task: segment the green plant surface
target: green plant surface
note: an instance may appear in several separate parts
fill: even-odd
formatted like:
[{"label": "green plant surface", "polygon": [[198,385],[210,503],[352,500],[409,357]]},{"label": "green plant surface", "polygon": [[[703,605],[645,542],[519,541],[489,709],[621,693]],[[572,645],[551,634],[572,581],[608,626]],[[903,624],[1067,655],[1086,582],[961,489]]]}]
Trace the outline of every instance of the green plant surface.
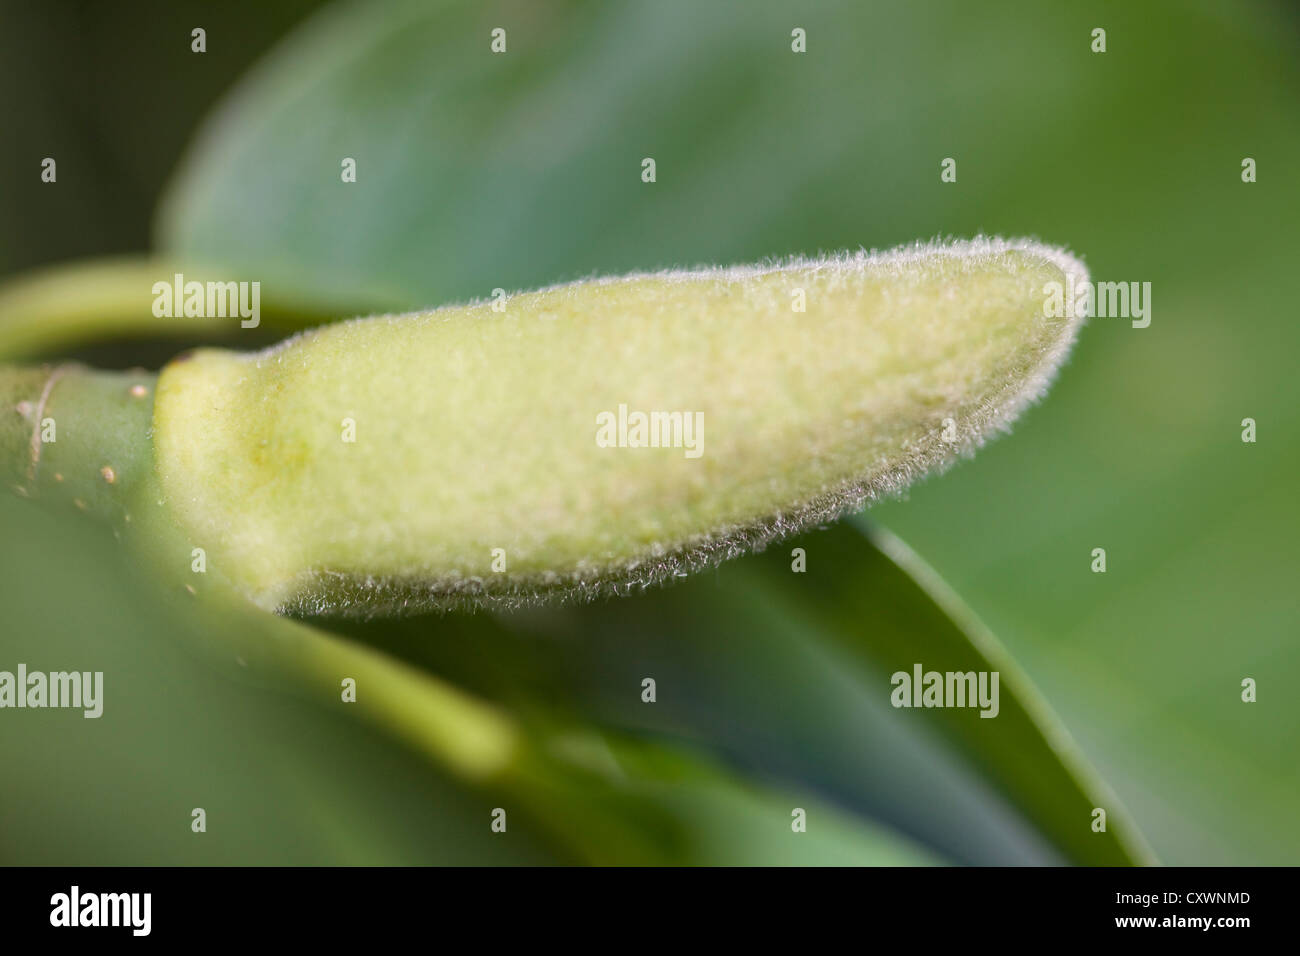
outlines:
[{"label": "green plant surface", "polygon": [[[1007,864],[1077,862],[1103,866],[1150,862],[1153,858],[1125,812],[1004,649],[916,557],[888,533],[849,522],[806,535],[674,586],[607,603],[443,618],[435,642],[420,621],[331,624],[342,632],[524,711],[560,712],[621,730],[681,739],[712,749],[760,778],[820,795],[870,817],[885,819],[949,859]],[[1000,711],[994,720],[963,709],[896,709],[889,705],[892,675],[920,663],[928,670],[1000,672]],[[1093,807],[1106,808],[1110,824],[1103,834],[1090,829]],[[655,679],[657,699],[651,706],[641,698],[642,680]],[[791,573],[794,548],[803,549],[808,571]]]},{"label": "green plant surface", "polygon": [[[447,771],[411,757],[409,749],[358,721],[341,705],[326,708],[241,664],[234,644],[246,622],[198,616],[135,572],[109,531],[70,508],[47,511],[8,495],[0,496],[4,535],[0,555],[0,577],[24,585],[6,589],[3,631],[6,670],[23,661],[35,668],[103,671],[104,714],[89,720],[76,711],[6,710],[0,752],[6,770],[2,794],[6,824],[0,831],[0,857],[7,861],[61,865],[256,864],[323,864],[548,862],[557,857],[546,841],[522,818],[513,822],[510,844],[490,841],[488,806]],[[193,808],[207,811],[207,832],[191,832]]]},{"label": "green plant surface", "polygon": [[[103,715],[95,720],[31,710],[6,713],[19,729],[0,738],[0,759],[22,771],[6,777],[5,805],[32,825],[5,828],[0,847],[5,858],[67,863],[367,864],[397,863],[908,864],[934,862],[938,857],[882,826],[804,796],[800,803],[816,821],[804,840],[790,832],[792,796],[736,778],[705,756],[659,742],[608,734],[533,713],[512,715],[374,650],[228,600],[216,587],[194,595],[167,576],[128,571],[118,542],[71,510],[42,511],[9,496],[0,505],[6,527],[27,536],[22,559],[5,549],[0,575],[57,576],[83,600],[52,608],[38,590],[14,596],[8,607],[6,651],[30,662],[77,660],[107,674]],[[207,813],[207,831],[191,832],[189,815],[196,806]],[[356,704],[341,701],[342,677],[356,680]],[[507,809],[506,834],[491,831],[492,810]]]}]

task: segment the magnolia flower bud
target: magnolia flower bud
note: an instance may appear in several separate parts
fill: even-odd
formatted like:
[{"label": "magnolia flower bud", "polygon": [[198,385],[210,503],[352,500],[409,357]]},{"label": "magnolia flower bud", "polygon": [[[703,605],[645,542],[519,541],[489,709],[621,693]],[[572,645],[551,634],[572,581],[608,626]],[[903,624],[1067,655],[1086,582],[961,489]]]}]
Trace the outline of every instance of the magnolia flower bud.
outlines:
[{"label": "magnolia flower bud", "polygon": [[1080,318],[1045,315],[1044,285],[1087,278],[1081,263],[1058,250],[1030,243],[980,240],[766,265],[646,274],[584,282],[426,312],[367,318],[319,328],[258,354],[202,349],[172,363],[160,374],[154,411],[155,466],[166,508],[208,560],[262,607],[303,612],[379,613],[487,599],[510,602],[557,593],[588,595],[621,591],[686,573],[860,507],[971,450],[1041,395],[1075,337]]}]

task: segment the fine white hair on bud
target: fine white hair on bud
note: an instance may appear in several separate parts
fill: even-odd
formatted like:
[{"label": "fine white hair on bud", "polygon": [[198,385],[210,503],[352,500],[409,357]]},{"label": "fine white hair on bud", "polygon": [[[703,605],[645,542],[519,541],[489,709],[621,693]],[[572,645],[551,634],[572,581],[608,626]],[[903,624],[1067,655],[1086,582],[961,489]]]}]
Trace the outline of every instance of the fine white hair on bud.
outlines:
[{"label": "fine white hair on bud", "polygon": [[1054,314],[1043,306],[1051,283],[1079,287],[1088,279],[1083,264],[1063,250],[1030,241],[981,238],[757,264],[599,278],[436,310],[358,319],[313,330],[261,353],[200,350],[162,370],[154,410],[156,468],[167,510],[191,539],[206,542],[210,563],[263,607],[298,613],[377,614],[444,606],[622,593],[686,574],[856,510],[975,449],[1044,393],[1075,339],[1082,316]]}]

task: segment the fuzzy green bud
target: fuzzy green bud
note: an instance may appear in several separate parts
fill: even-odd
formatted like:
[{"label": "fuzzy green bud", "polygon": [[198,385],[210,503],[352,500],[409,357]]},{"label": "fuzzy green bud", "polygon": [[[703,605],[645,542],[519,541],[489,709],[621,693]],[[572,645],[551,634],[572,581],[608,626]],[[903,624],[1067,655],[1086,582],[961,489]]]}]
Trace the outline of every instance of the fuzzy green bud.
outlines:
[{"label": "fuzzy green bud", "polygon": [[683,574],[855,509],[972,450],[1042,393],[1075,337],[1080,318],[1046,315],[1045,285],[1087,279],[1081,264],[1061,251],[1024,242],[979,240],[760,266],[638,275],[584,282],[415,314],[372,317],[319,328],[258,354],[200,349],[162,370],[155,405],[156,467],[165,504],[196,546],[260,606],[290,611],[379,613],[487,599],[509,602],[556,593],[587,595],[622,591]]}]

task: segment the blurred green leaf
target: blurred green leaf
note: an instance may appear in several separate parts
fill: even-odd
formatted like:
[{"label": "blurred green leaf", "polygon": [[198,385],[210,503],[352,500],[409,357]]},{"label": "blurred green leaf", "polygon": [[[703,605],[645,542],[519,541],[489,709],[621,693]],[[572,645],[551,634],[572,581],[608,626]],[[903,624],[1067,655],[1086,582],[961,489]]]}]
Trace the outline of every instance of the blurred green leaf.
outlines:
[{"label": "blurred green leaf", "polygon": [[[939,672],[999,672],[1000,708],[995,718],[983,719],[977,710],[945,708],[928,711],[949,737],[1075,862],[1090,865],[1115,865],[1154,862],[1130,817],[1085,758],[1022,669],[952,590],[899,539],[880,529],[865,528],[870,547],[853,537],[863,526],[855,521],[817,541],[818,561],[826,567],[804,579],[808,591],[786,611],[821,623],[822,632],[880,675],[912,671],[914,663]],[[1108,813],[1105,833],[1092,831],[1093,809],[1100,807]],[[778,594],[775,580],[757,584],[756,593]]]},{"label": "blurred green leaf", "polygon": [[[416,308],[489,295],[493,288],[533,288],[598,272],[751,260],[774,254],[867,244],[896,245],[936,233],[934,217],[916,214],[901,188],[937,192],[939,160],[952,146],[932,147],[920,117],[938,99],[977,90],[994,102],[1017,92],[1004,74],[989,71],[978,50],[951,49],[936,69],[917,76],[915,52],[961,34],[964,24],[987,17],[957,3],[878,6],[835,1],[793,11],[781,0],[703,4],[682,0],[604,4],[547,0],[503,12],[465,3],[400,0],[386,4],[344,3],[322,12],[249,75],[201,129],[161,204],[156,234],[162,249],[229,265],[282,294],[329,301],[342,296]],[[508,53],[491,54],[488,31],[498,25],[508,29]],[[793,24],[807,28],[811,53],[790,52]],[[357,182],[341,182],[342,159],[357,160]],[[1031,43],[1020,55],[1055,61],[1056,54]],[[645,157],[657,162],[657,182],[640,180]],[[971,113],[950,135],[960,143],[976,121]]]},{"label": "blurred green leaf", "polygon": [[716,763],[668,742],[600,733],[582,723],[567,722],[553,710],[525,709],[515,714],[474,698],[381,652],[256,608],[209,607],[203,637],[222,656],[235,652],[260,681],[284,680],[321,704],[334,704],[344,676],[353,678],[357,691],[356,710],[436,766],[461,778],[462,785],[498,795],[497,802],[523,811],[532,831],[542,833],[562,852],[592,864],[733,865],[739,864],[902,865],[928,862],[930,857],[880,824],[802,799],[803,809],[817,818],[817,826],[796,838],[789,825],[794,804],[769,788],[739,781]]},{"label": "blurred green leaf", "polygon": [[[531,706],[620,729],[688,741],[718,754],[755,777],[826,797],[863,816],[885,820],[952,860],[988,864],[1076,862],[1102,866],[1150,862],[1150,854],[1126,814],[1013,661],[961,603],[891,535],[846,524],[810,535],[673,587],[610,603],[485,615],[368,623],[330,622],[332,626],[526,712]],[[910,672],[916,662],[932,671],[1000,671],[1000,714],[983,720],[975,709],[894,709],[889,705],[892,672]],[[789,553],[794,546],[806,550],[808,572],[792,574]],[[654,678],[659,699],[651,706],[641,700],[641,680]],[[1092,833],[1092,809],[1107,809],[1108,831]]]},{"label": "blurred green leaf", "polygon": [[[18,729],[0,738],[0,764],[10,768],[0,802],[7,824],[0,838],[0,858],[9,862],[79,864],[412,864],[568,862],[702,864],[917,864],[935,859],[887,829],[809,800],[796,804],[773,789],[739,782],[713,762],[668,743],[595,732],[537,712],[503,718],[524,740],[504,772],[466,776],[461,762],[440,760],[426,741],[449,734],[456,746],[484,747],[454,715],[438,682],[376,652],[262,611],[222,608],[175,587],[171,597],[122,563],[122,547],[77,514],[48,514],[25,501],[0,498],[0,522],[17,533],[0,544],[0,577],[34,574],[38,585],[8,596],[4,668],[101,670],[104,674],[104,716],[89,721],[76,711],[11,710],[5,718]],[[790,832],[791,808],[803,805],[812,821],[807,835]],[[355,707],[378,715],[379,735],[354,721]],[[344,676],[357,679],[358,704],[340,701]],[[197,806],[207,811],[207,833],[192,833],[190,812]],[[507,809],[507,836],[491,832],[491,810]]]},{"label": "blurred green leaf", "polygon": [[[489,831],[491,804],[393,740],[357,722],[335,694],[327,707],[294,692],[291,680],[255,672],[236,657],[233,629],[246,626],[239,618],[216,618],[162,597],[159,587],[133,571],[122,546],[79,512],[51,513],[7,494],[0,496],[0,580],[5,581],[0,669],[103,671],[103,715],[91,720],[74,710],[5,709],[1,737],[0,860],[11,865],[288,865],[548,862],[571,860],[521,818],[507,845]],[[191,832],[191,810],[206,810],[207,833]]]}]

